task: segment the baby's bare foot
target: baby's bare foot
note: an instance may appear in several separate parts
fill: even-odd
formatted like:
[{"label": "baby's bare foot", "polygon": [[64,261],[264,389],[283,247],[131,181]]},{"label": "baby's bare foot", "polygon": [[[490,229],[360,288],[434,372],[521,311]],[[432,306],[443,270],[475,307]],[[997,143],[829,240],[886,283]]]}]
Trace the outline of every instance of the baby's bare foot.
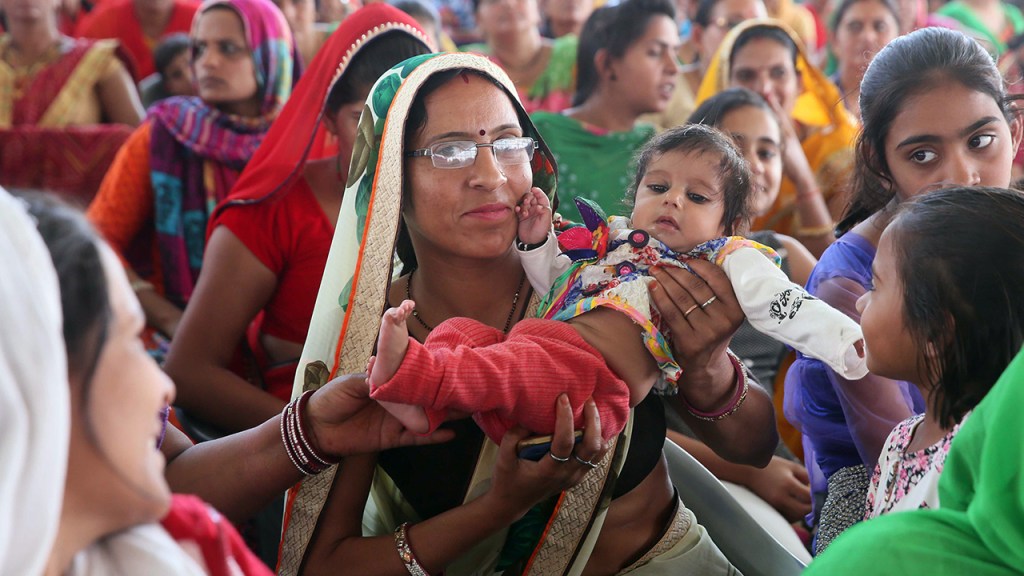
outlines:
[{"label": "baby's bare foot", "polygon": [[372,390],[391,379],[397,371],[400,366],[408,347],[408,339],[409,335],[407,321],[415,306],[413,300],[405,300],[397,307],[391,308],[384,313],[378,339],[376,356],[368,363],[368,381]]},{"label": "baby's bare foot", "polygon": [[380,401],[379,404],[406,428],[411,431],[418,434],[426,434],[429,430],[429,420],[424,409],[422,407],[410,404],[406,404]]}]

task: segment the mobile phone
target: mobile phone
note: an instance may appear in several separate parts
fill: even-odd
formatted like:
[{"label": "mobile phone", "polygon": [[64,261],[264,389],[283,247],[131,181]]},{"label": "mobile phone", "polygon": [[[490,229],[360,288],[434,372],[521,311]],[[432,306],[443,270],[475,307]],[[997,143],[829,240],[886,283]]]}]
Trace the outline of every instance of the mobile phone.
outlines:
[{"label": "mobile phone", "polygon": [[[540,460],[544,455],[550,451],[552,435],[543,435],[541,436],[536,436],[525,439],[517,444],[518,458],[536,461]],[[583,430],[576,430],[574,433],[574,441],[577,445],[582,440],[583,434]]]}]

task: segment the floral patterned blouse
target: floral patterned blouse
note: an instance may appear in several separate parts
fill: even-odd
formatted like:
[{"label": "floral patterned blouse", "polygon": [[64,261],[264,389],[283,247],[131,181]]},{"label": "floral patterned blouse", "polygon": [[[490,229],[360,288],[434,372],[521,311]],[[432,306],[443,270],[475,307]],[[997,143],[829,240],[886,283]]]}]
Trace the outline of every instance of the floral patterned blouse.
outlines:
[{"label": "floral patterned blouse", "polygon": [[915,430],[926,415],[920,414],[900,422],[888,436],[872,476],[867,497],[865,518],[868,519],[895,511],[939,507],[938,481],[952,441],[967,415],[936,443],[916,452],[906,452]]}]

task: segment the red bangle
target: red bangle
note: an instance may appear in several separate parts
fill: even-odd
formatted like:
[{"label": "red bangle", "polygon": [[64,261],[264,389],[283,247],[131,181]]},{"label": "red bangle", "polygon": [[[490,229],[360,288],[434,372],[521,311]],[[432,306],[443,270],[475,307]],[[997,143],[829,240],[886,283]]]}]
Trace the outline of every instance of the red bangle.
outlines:
[{"label": "red bangle", "polygon": [[690,414],[699,419],[712,422],[721,420],[735,413],[745,400],[749,387],[748,377],[744,366],[737,356],[728,349],[727,354],[733,366],[736,376],[736,381],[735,392],[729,402],[722,408],[713,412],[706,412],[695,409],[686,399],[684,395],[680,392],[680,400]]},{"label": "red bangle", "polygon": [[299,471],[306,475],[315,475],[338,463],[340,460],[331,458],[317,450],[309,440],[303,416],[310,397],[314,391],[307,391],[298,398],[286,405],[281,418],[281,432],[285,450],[289,458]]}]

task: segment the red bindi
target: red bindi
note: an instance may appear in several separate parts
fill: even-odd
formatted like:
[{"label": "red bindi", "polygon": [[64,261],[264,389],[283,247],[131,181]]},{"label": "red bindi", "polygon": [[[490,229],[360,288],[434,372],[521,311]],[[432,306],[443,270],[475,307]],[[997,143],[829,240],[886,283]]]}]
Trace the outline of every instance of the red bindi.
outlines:
[{"label": "red bindi", "polygon": [[481,136],[485,136],[486,134],[486,130],[482,129],[479,131],[479,135]]}]

